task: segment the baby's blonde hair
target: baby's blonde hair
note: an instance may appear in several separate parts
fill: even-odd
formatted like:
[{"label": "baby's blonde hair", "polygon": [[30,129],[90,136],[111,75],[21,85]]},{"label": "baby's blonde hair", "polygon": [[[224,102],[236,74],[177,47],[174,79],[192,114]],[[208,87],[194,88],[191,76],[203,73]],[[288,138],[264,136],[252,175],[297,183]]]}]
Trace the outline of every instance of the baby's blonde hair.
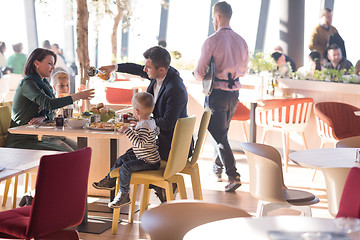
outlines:
[{"label": "baby's blonde hair", "polygon": [[138,110],[141,114],[148,116],[151,114],[154,108],[155,104],[154,100],[153,95],[147,92],[138,92],[133,96],[132,101],[133,107]]},{"label": "baby's blonde hair", "polygon": [[59,71],[55,73],[51,78],[51,83],[53,87],[57,85],[60,79],[68,79],[70,82],[70,76],[64,71]]}]

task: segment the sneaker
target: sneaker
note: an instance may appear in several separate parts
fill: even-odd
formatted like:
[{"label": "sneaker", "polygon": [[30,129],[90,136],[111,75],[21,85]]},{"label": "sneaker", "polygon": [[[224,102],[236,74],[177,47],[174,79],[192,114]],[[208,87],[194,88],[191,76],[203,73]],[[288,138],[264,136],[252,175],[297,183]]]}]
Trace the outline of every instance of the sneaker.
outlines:
[{"label": "sneaker", "polygon": [[242,185],[241,184],[240,177],[236,177],[235,179],[231,180],[230,179],[228,183],[225,187],[225,192],[233,192],[238,188]]},{"label": "sneaker", "polygon": [[[158,197],[162,204],[163,203],[167,201],[165,189],[162,188],[154,185],[149,186],[150,189],[154,189],[155,191],[156,196]],[[176,199],[176,196],[179,191],[178,192],[177,184],[175,183],[173,183],[173,189],[174,199]]]},{"label": "sneaker", "polygon": [[115,178],[111,178],[105,177],[105,178],[98,182],[93,182],[92,185],[94,188],[102,190],[114,190],[115,188],[116,183],[116,179]]},{"label": "sneaker", "polygon": [[19,203],[19,205],[20,207],[32,205],[33,197],[28,195],[24,195],[21,199]]},{"label": "sneaker", "polygon": [[109,208],[120,208],[129,205],[131,202],[130,198],[128,193],[121,193],[119,192],[112,202],[111,201],[108,205]]}]

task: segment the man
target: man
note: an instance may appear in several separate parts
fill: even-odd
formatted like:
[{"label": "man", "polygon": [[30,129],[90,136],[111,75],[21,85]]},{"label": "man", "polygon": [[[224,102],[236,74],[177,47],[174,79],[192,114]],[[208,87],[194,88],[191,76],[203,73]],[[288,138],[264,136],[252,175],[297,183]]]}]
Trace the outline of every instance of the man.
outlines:
[{"label": "man", "polygon": [[326,56],[325,52],[329,42],[330,36],[331,36],[336,33],[338,33],[337,29],[333,26],[332,25],[332,10],[328,8],[325,8],[322,12],[321,14],[320,23],[313,31],[310,38],[309,45],[309,49],[312,51],[317,51],[321,53],[323,57]]},{"label": "man", "polygon": [[206,73],[211,57],[213,57],[215,64],[216,80],[214,83],[214,88],[210,95],[205,100],[205,105],[209,106],[212,113],[208,129],[215,141],[214,172],[220,180],[224,165],[229,181],[225,188],[226,192],[234,191],[241,186],[240,175],[237,171],[235,163],[235,159],[228,141],[228,131],[230,123],[238,103],[239,90],[241,86],[239,80],[247,71],[248,57],[248,47],[244,39],[230,28],[229,24],[232,14],[232,10],[230,5],[224,1],[216,3],[213,8],[212,14],[215,33],[206,39],[203,45],[201,55],[194,73],[196,79],[202,80]]},{"label": "man", "polygon": [[[188,95],[182,79],[177,70],[170,66],[171,57],[168,51],[164,47],[156,46],[145,51],[143,55],[145,59],[145,64],[144,66],[132,63],[127,63],[100,67],[100,69],[108,74],[113,71],[127,73],[137,75],[150,80],[150,83],[146,91],[150,93],[154,96],[155,103],[155,107],[153,111],[153,117],[155,120],[156,124],[160,129],[160,133],[158,137],[158,143],[160,156],[162,160],[167,160],[170,151],[173,132],[176,123],[179,118],[187,117],[187,109]],[[98,189],[103,189],[112,190],[115,186],[115,179],[111,179],[109,175],[108,175],[99,182],[94,182],[93,186]],[[154,188],[161,201],[166,201],[165,197],[165,191],[161,188]],[[120,157],[113,166],[111,170],[120,166],[121,161]],[[190,154],[193,152],[191,147]]]},{"label": "man", "polygon": [[342,53],[340,48],[338,45],[334,44],[333,44],[328,48],[328,52],[327,56],[329,60],[324,66],[324,68],[333,69],[339,70],[346,69],[346,72],[353,66],[351,62],[346,59],[347,58],[342,57]]}]

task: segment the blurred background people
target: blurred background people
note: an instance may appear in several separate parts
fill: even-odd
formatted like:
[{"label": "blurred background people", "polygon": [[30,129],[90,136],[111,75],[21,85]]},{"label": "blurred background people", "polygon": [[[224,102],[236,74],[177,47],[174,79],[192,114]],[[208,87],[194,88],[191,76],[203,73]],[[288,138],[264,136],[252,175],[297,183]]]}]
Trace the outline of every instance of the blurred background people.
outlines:
[{"label": "blurred background people", "polygon": [[6,50],[6,46],[5,42],[0,42],[0,69],[6,65],[6,59],[5,54],[4,54]]},{"label": "blurred background people", "polygon": [[51,49],[50,41],[48,40],[44,40],[42,44],[42,47],[46,49]]},{"label": "blurred background people", "polygon": [[332,35],[338,32],[336,28],[332,25],[332,16],[333,18],[332,10],[328,8],[324,8],[321,14],[320,21],[319,25],[315,27],[311,35],[309,43],[309,49],[312,51],[317,51],[321,53],[323,58],[326,56],[325,52],[328,46],[329,40]]},{"label": "blurred background people", "polygon": [[13,73],[20,74],[24,75],[24,67],[27,59],[26,55],[22,53],[23,48],[23,44],[21,43],[17,43],[12,46],[13,48],[14,54],[12,55],[7,59],[6,66],[13,69]]},{"label": "blurred background people", "polygon": [[277,69],[279,76],[284,77],[288,77],[290,73],[290,67],[291,69],[290,62],[288,65],[285,59],[285,55],[279,52],[274,52],[271,56],[275,61],[278,67]]},{"label": "blurred background people", "polygon": [[300,67],[297,71],[297,76],[302,79],[313,79],[315,71],[317,70],[320,71],[322,70],[322,57],[319,51],[312,51],[308,56],[308,61],[304,66]]},{"label": "blurred background people", "polygon": [[285,61],[290,63],[292,73],[293,72],[297,71],[296,70],[296,65],[294,60],[290,57],[285,54],[284,55],[283,48],[279,45],[274,48],[274,52],[278,52],[282,53],[285,57]]},{"label": "blurred background people", "polygon": [[327,55],[329,60],[330,61],[324,64],[324,68],[333,69],[339,70],[346,69],[346,72],[353,66],[352,63],[342,56],[342,53],[340,47],[336,44],[331,44],[327,51]]}]

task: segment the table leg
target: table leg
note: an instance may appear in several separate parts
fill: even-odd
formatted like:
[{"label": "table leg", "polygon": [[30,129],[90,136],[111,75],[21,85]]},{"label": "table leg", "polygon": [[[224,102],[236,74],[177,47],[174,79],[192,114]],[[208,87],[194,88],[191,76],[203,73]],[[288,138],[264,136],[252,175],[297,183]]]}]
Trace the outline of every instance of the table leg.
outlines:
[{"label": "table leg", "polygon": [[255,143],[256,143],[256,127],[255,114],[255,110],[257,106],[257,104],[256,102],[252,102],[251,104],[250,111],[250,142]]},{"label": "table leg", "polygon": [[[112,224],[112,220],[103,219],[99,220],[100,219],[95,219],[93,223],[91,220],[91,217],[88,217],[88,204],[86,199],[86,204],[84,216],[82,223],[74,228],[75,229],[80,232],[90,233],[94,233],[99,234],[111,228]],[[77,143],[78,149],[81,149],[87,147],[87,142],[88,142],[86,137],[78,137],[77,139]]]}]

